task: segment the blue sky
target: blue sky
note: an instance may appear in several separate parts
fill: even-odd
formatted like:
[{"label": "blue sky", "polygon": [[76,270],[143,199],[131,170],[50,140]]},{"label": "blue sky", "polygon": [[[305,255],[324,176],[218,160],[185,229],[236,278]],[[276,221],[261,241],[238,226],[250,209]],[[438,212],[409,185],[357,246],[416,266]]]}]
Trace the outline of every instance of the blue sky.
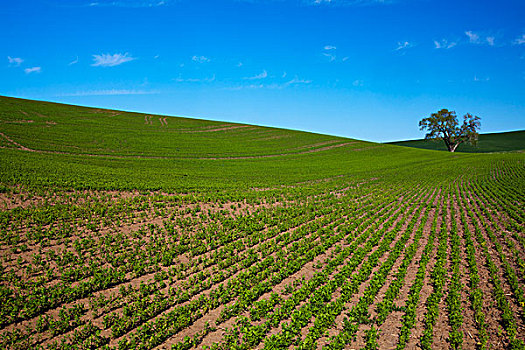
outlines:
[{"label": "blue sky", "polygon": [[56,0],[26,1],[3,0],[0,7],[0,94],[4,95],[76,104],[282,127],[377,141],[387,141],[424,137],[417,125],[417,121],[442,108],[453,109],[461,116],[468,112],[482,117],[482,133],[525,129],[525,2],[521,0],[484,1],[376,0],[127,0]]}]

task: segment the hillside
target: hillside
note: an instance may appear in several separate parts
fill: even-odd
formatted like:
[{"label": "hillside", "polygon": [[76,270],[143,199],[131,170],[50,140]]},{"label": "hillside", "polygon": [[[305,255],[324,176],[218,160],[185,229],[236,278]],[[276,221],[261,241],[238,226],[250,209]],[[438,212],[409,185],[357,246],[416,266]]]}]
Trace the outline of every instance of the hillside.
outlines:
[{"label": "hillside", "polygon": [[[475,147],[469,144],[461,144],[455,152],[476,153],[503,152],[525,150],[525,130],[518,131],[480,134],[478,143]],[[442,141],[429,141],[422,139],[413,140],[390,142],[388,144],[425,149],[434,150],[446,151],[446,147]]]},{"label": "hillside", "polygon": [[0,97],[0,349],[185,349],[229,350],[234,349],[459,349],[524,349],[525,281],[525,211],[525,154],[521,152],[484,154],[439,152],[275,128],[157,115],[151,115]]},{"label": "hillside", "polygon": [[[7,161],[0,165],[0,181],[16,181],[17,183],[68,186],[79,188],[122,189],[140,188],[147,189],[234,188],[280,185],[347,175],[356,179],[381,176],[386,178],[410,175],[416,181],[415,175],[413,169],[416,165],[431,170],[437,166],[441,175],[459,170],[453,164],[459,160],[457,156],[396,147],[350,139],[297,131],[194,119],[124,112],[0,97],[0,135],[2,157]],[[461,162],[477,162],[477,158],[462,157]],[[451,164],[445,172],[444,162]]]}]

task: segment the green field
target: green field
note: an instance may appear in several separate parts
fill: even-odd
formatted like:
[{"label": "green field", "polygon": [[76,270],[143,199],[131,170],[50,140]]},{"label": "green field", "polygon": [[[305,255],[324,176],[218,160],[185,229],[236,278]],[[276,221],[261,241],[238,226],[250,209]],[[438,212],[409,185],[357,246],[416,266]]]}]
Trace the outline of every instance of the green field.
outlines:
[{"label": "green field", "polygon": [[[474,146],[467,143],[460,144],[455,152],[476,153],[505,152],[514,151],[520,151],[525,150],[525,130],[520,131],[516,131],[496,133],[492,133],[480,134],[477,145]],[[445,151],[447,150],[443,141],[434,141],[422,139],[414,140],[391,142],[387,143],[389,144],[424,149]]]},{"label": "green field", "polygon": [[525,154],[521,152],[495,153],[449,153],[276,128],[117,111],[0,97],[0,349],[371,349],[524,349],[525,333]]}]

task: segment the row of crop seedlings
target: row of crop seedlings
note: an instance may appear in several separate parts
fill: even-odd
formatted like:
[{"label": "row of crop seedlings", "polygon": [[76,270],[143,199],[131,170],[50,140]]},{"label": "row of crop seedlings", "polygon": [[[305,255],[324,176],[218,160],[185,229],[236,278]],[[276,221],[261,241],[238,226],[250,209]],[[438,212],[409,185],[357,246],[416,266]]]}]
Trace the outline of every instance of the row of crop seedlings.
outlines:
[{"label": "row of crop seedlings", "polygon": [[[33,254],[34,263],[36,263],[37,269],[33,268],[31,263],[27,264],[26,268],[29,276],[33,273],[38,275],[45,270],[45,279],[39,278],[37,283],[42,284],[50,281],[54,278],[59,278],[67,282],[73,282],[93,275],[98,268],[109,260],[107,258],[100,260],[99,251],[106,251],[106,255],[112,257],[109,261],[115,268],[125,257],[121,256],[113,257],[117,252],[114,251],[116,247],[111,247],[111,242],[107,242],[108,238],[112,239],[114,235],[106,234],[96,240],[92,235],[74,240],[72,244],[77,255],[73,254],[73,250],[66,250],[61,254],[56,254],[53,249],[47,250],[46,255],[42,254],[42,245],[37,253]],[[68,269],[64,270],[68,264],[79,265],[75,260],[88,261],[88,255],[99,260],[96,262],[90,261],[88,266],[82,266],[76,269]],[[54,272],[50,265],[50,262],[56,262],[59,270],[60,276],[55,276]],[[8,274],[6,279],[10,282],[16,282],[17,277],[14,273]],[[71,241],[67,238],[62,242],[71,247]],[[24,289],[23,281],[20,289]],[[128,247],[130,242],[124,242]],[[11,280],[10,277],[16,277]]]},{"label": "row of crop seedlings", "polygon": [[486,317],[483,311],[484,304],[487,303],[482,290],[480,287],[480,280],[479,269],[476,258],[476,249],[473,242],[471,233],[465,213],[459,202],[461,197],[459,193],[459,185],[455,185],[453,200],[458,204],[459,212],[461,219],[464,246],[466,251],[468,267],[469,296],[471,307],[474,313],[474,318],[478,334],[477,344],[481,350],[487,349],[489,336],[487,330]]},{"label": "row of crop seedlings", "polygon": [[[396,243],[394,247],[390,249],[389,245],[384,248],[385,252],[389,251],[388,258],[373,275],[368,286],[356,304],[346,314],[347,318],[344,322],[348,328],[352,328],[356,332],[361,324],[372,324],[372,328],[366,332],[366,336],[367,348],[372,348],[377,345],[377,341],[379,334],[373,325],[375,320],[370,318],[369,310],[381,288],[383,288],[384,284],[394,265],[403,252],[406,254],[410,254],[415,251],[423,232],[422,229],[428,217],[428,207],[425,205],[419,207],[409,223],[403,235]],[[353,281],[349,290],[355,294],[358,290],[358,280],[365,281],[367,278],[366,273],[370,274],[374,265],[372,264],[366,264],[369,265],[363,268]],[[316,347],[315,341],[307,342],[309,340],[308,335],[305,341],[306,348],[311,349]],[[352,295],[345,296],[343,295],[340,301],[343,303]],[[406,245],[412,234],[414,234],[413,241],[410,245]],[[415,225],[420,218],[420,215],[423,215],[418,227]],[[346,334],[351,338],[355,337],[355,334]],[[375,260],[376,266],[379,261]],[[361,274],[363,277],[359,278]]]},{"label": "row of crop seedlings", "polygon": [[[167,278],[169,274],[169,278],[171,279],[174,277],[175,273],[179,274],[180,272],[180,268],[178,271],[172,270],[169,271],[171,272],[170,274],[166,273],[160,275],[163,278]],[[220,281],[220,277],[216,277],[218,276],[216,274],[214,277],[214,282],[218,282],[219,279]],[[157,274],[155,280],[159,282],[159,278],[157,278],[159,275],[160,274]],[[142,285],[141,287],[141,291],[144,289],[148,289],[146,288],[142,288]],[[124,292],[129,293],[129,289],[128,291],[124,290]],[[279,232],[275,232],[276,235]],[[151,289],[149,290],[153,290],[155,289]],[[122,288],[121,291],[122,293]],[[216,258],[218,258],[217,256]],[[124,294],[123,292],[122,294]],[[225,279],[225,276],[224,277]]]},{"label": "row of crop seedlings", "polygon": [[503,186],[498,186],[487,181],[481,182],[477,181],[471,185],[475,190],[480,191],[478,193],[483,196],[488,203],[494,208],[503,208],[508,220],[507,224],[507,228],[511,230],[523,232],[524,228],[523,224],[525,220],[524,212],[522,206],[523,205],[515,204],[523,201],[523,194],[521,194],[521,198],[516,195],[520,192],[513,193]]},{"label": "row of crop seedlings", "polygon": [[[395,236],[402,223],[400,220],[395,228],[391,229],[392,224],[395,222],[395,217],[391,217],[380,230],[373,226],[368,229],[376,232],[369,241],[368,240],[364,247],[360,247],[345,266],[325,284],[321,286],[315,286],[314,296],[306,303],[289,315],[288,315],[291,320],[290,324],[284,323],[281,324],[282,332],[269,338],[265,342],[265,347],[290,345],[293,342],[301,345],[301,339],[294,337],[299,337],[300,331],[309,321],[312,315],[316,313],[316,322],[326,321],[326,317],[321,316],[326,309],[327,305],[336,289],[344,288],[344,280],[352,275],[350,274],[356,270],[363,261],[363,259],[378,243],[382,238],[382,246],[388,245]],[[374,252],[370,258],[374,261],[380,253]],[[321,322],[320,327],[325,327],[328,325]],[[381,247],[377,250],[381,252]],[[406,212],[400,216],[406,215]]]},{"label": "row of crop seedlings", "polygon": [[[141,285],[141,291],[150,291],[145,293],[150,294],[151,294],[152,291],[157,289],[159,288],[142,288],[143,286]],[[217,282],[217,276],[214,276],[215,279],[214,282]],[[189,296],[185,296],[183,300],[187,299],[188,297],[189,299]],[[158,274],[157,274],[156,277],[160,275]],[[157,277],[156,279],[158,280]],[[186,295],[188,295],[187,293]],[[122,290],[121,291],[122,293]]]},{"label": "row of crop seedlings", "polygon": [[[103,269],[93,269],[91,274],[95,276],[110,274],[116,270],[125,273],[139,269],[140,273],[133,274],[135,278],[148,273],[158,271],[158,260],[151,260],[159,257],[157,247],[151,245],[143,241],[139,241],[134,244],[135,249],[131,248],[122,257],[118,256],[118,251],[114,249],[115,243],[129,246],[131,243],[120,234],[116,240],[111,236],[106,236],[102,243],[106,245],[94,246],[88,243],[90,250],[112,250],[113,261],[117,260],[123,263],[116,263],[113,269],[109,268]],[[19,303],[15,300],[8,298],[6,303],[13,309],[3,309],[4,312],[0,321],[2,326],[18,321],[36,316],[47,309],[55,307],[61,303],[74,301],[78,294],[82,297],[86,296],[86,293],[68,293],[69,283],[60,283],[51,289],[45,286],[39,281],[38,283],[31,283],[25,288],[21,288],[22,290],[30,288],[32,289],[31,295],[36,299],[47,299],[47,302],[34,310],[29,310],[24,316],[4,317],[7,315],[16,315],[16,310],[31,304],[31,300],[23,299]],[[61,256],[57,256],[49,251],[49,258],[55,260],[59,266],[62,265],[61,261],[65,261],[65,264],[78,264],[84,261],[82,254],[77,252],[78,256],[72,255],[70,251],[64,252]],[[190,243],[192,238],[188,235],[186,240],[181,240],[180,244],[171,247],[171,251],[174,256],[178,255],[187,251],[189,245],[196,245],[196,243]],[[52,300],[52,298],[40,298],[39,295],[53,295],[55,294],[62,297],[58,300]],[[223,243],[240,238],[227,235],[229,239],[223,239]],[[147,232],[140,229],[137,235],[145,237]],[[146,246],[147,251],[139,250],[140,246]],[[70,269],[65,271],[63,275],[67,276],[74,273],[68,273]],[[305,212],[299,210],[298,215],[300,218]],[[66,282],[71,282],[73,281],[63,276]],[[153,227],[150,227],[150,234],[154,234]],[[17,276],[9,273],[7,277],[15,277]],[[36,261],[43,261],[37,255]],[[239,227],[245,227],[248,225],[242,225],[239,222]],[[279,222],[276,221],[272,223],[279,226]],[[243,231],[250,234],[253,230]],[[255,217],[255,220],[261,221],[259,217]],[[13,294],[7,290],[7,295]],[[145,257],[144,253],[151,253]],[[262,229],[264,225],[256,228]],[[26,287],[23,283],[21,287]],[[90,291],[98,290],[95,288]],[[85,244],[82,248],[86,248]]]},{"label": "row of crop seedlings", "polygon": [[[387,260],[377,271],[372,278],[362,297],[345,314],[343,321],[343,329],[328,339],[323,349],[344,349],[355,341],[357,333],[361,325],[370,324],[371,328],[365,332],[366,349],[376,348],[380,334],[374,324],[381,325],[393,309],[393,302],[404,282],[403,278],[407,268],[416,252],[420,240],[423,234],[423,229],[428,219],[429,212],[428,205],[422,204],[417,210],[402,237],[391,250]],[[373,264],[367,264],[347,285],[338,301],[342,303],[337,315],[346,308],[345,304],[358,290],[359,286],[368,276],[372,270]],[[368,311],[372,305],[375,297],[384,284],[394,265],[403,252],[405,249],[405,256],[399,267],[394,279],[387,289],[384,301],[376,305],[377,314],[376,318],[371,319]],[[381,247],[376,253],[381,254],[388,250],[390,244]],[[405,246],[412,233],[414,233],[413,241],[409,246]],[[427,201],[430,203],[434,201],[435,191]],[[422,215],[419,226],[415,226],[419,215]],[[315,348],[317,344],[313,344],[306,348]]]},{"label": "row of crop seedlings", "polygon": [[[480,208],[484,215],[488,218],[495,228],[502,225],[507,229],[512,236],[513,239],[520,243],[520,247],[510,247],[512,245],[506,234],[503,235],[506,240],[509,247],[515,251],[525,250],[525,237],[523,229],[524,229],[523,223],[525,222],[523,218],[518,221],[514,220],[513,215],[507,215],[507,220],[501,220],[501,210],[503,210],[505,214],[508,214],[510,205],[506,205],[497,202],[493,199],[504,195],[496,192],[489,195],[485,190],[486,187],[480,187],[477,182],[472,184],[471,185],[471,191],[476,193],[473,199],[478,208]],[[498,221],[495,218],[494,212],[498,213],[500,217]],[[515,254],[516,257],[519,257],[519,254]],[[522,202],[525,198],[521,198]],[[520,212],[524,212],[522,208]],[[519,210],[516,208],[515,212]]]},{"label": "row of crop seedlings", "polygon": [[[525,187],[524,189],[523,179],[525,174],[525,167],[516,165],[509,162],[506,163],[500,163],[495,166],[498,168],[504,168],[504,176],[499,177],[494,181],[485,181],[485,185],[491,185],[497,187],[497,192],[500,192],[504,195],[497,200],[509,202],[513,205],[523,199]],[[523,222],[523,211],[521,214],[521,222]],[[515,213],[519,215],[519,211]]]},{"label": "row of crop seedlings", "polygon": [[[476,240],[483,257],[484,255],[485,264],[488,269],[489,275],[493,285],[493,295],[496,301],[496,305],[502,314],[502,323],[504,328],[507,333],[511,349],[524,349],[525,346],[522,340],[517,338],[519,334],[516,322],[516,318],[511,309],[502,287],[502,282],[498,274],[498,267],[492,258],[489,248],[489,243],[485,239],[482,232],[481,227],[478,223],[479,218],[474,212],[468,202],[464,186],[460,186],[460,193],[462,204],[462,210],[466,212],[466,216],[474,228],[474,232]],[[500,254],[500,259],[502,259]]]},{"label": "row of crop seedlings", "polygon": [[[339,268],[344,261],[353,253],[359,244],[363,244],[364,240],[368,238],[372,230],[376,229],[382,224],[389,226],[395,219],[391,211],[382,217],[388,222],[376,221],[372,223],[370,219],[365,221],[356,229],[352,229],[352,234],[346,237],[348,247],[336,250],[338,253],[335,258],[327,260],[326,268],[319,272],[310,280],[288,298],[276,298],[277,303],[271,306],[272,308],[281,303],[282,307],[267,315],[266,320],[263,324],[247,327],[243,327],[247,321],[246,317],[242,316],[236,320],[236,326],[228,332],[224,340],[220,343],[214,344],[211,348],[218,348],[227,349],[233,346],[241,348],[258,344],[271,328],[278,327],[282,320],[292,317],[294,308],[299,304],[304,303],[304,299],[317,288],[321,288],[328,280],[331,274]],[[364,229],[366,228],[363,234],[356,238],[354,234]],[[258,321],[260,318],[251,316],[252,321]],[[332,281],[337,278],[335,276]],[[354,261],[361,261],[357,259]]]},{"label": "row of crop seedlings", "polygon": [[[273,282],[276,283],[277,283],[277,281]],[[224,313],[223,314],[224,316]]]},{"label": "row of crop seedlings", "polygon": [[[498,239],[498,237],[503,236],[508,249],[512,252],[514,247],[512,242],[510,240],[503,232],[499,232],[497,236],[493,229],[498,229],[496,224],[492,223],[489,221],[485,220],[485,216],[490,218],[489,213],[477,197],[474,199],[475,205],[471,205],[477,217],[477,219],[489,237],[499,256],[502,265],[504,269],[506,278],[515,296],[517,302],[521,309],[521,318],[525,321],[525,293],[520,285],[518,277],[515,271],[509,262]],[[513,256],[518,257],[516,265],[518,268],[523,265],[523,261],[519,255],[519,251],[515,250],[514,249]],[[483,215],[479,208],[485,208]],[[515,263],[512,259],[511,262]]]},{"label": "row of crop seedlings", "polygon": [[[430,260],[434,245],[434,241],[437,234],[437,220],[442,209],[440,205],[440,212],[436,214],[433,221],[429,238],[421,257],[418,262],[418,269],[416,274],[416,278],[410,287],[408,295],[408,299],[404,308],[405,312],[402,319],[400,334],[397,347],[401,349],[405,347],[416,320],[416,310],[419,303],[420,293],[423,286],[426,273],[426,269],[427,265]],[[354,326],[350,323],[346,322],[341,333],[332,339],[325,349],[344,349],[346,345],[353,340],[353,336],[356,331]],[[384,318],[379,318],[379,322],[384,322]]]},{"label": "row of crop seedlings", "polygon": [[[522,257],[523,251],[525,251],[525,235],[521,232],[513,230],[509,232],[511,237],[504,231],[500,229],[500,226],[493,216],[492,212],[487,207],[486,203],[488,202],[487,198],[482,196],[480,197],[476,196],[473,200],[475,211],[481,219],[486,231],[489,235],[499,253],[502,253],[502,248],[497,239],[504,241],[507,248],[512,254],[513,261],[511,260],[515,265],[519,275],[521,276],[525,275],[525,261]],[[509,276],[512,280],[510,284],[514,284],[513,288],[517,288],[517,284],[511,272]],[[504,262],[504,266],[508,266],[508,262]],[[523,298],[518,302],[523,304]],[[497,231],[496,235],[492,232]]]},{"label": "row of crop seedlings", "polygon": [[436,261],[432,271],[430,274],[430,282],[433,288],[432,292],[426,300],[426,311],[424,321],[424,331],[421,340],[421,345],[423,349],[431,349],[434,335],[433,329],[438,319],[440,310],[439,305],[444,295],[444,289],[447,277],[447,271],[445,266],[448,255],[447,253],[449,237],[447,223],[445,219],[447,214],[448,193],[444,193],[444,197],[444,203],[442,203],[442,218],[439,236],[439,244],[436,257],[435,256]]},{"label": "row of crop seedlings", "polygon": [[[323,229],[308,227],[299,229],[309,238],[298,242],[294,250],[285,252],[281,247],[272,250],[278,254],[276,260],[267,252],[262,252],[264,256],[270,256],[256,265],[261,266],[268,260],[272,260],[271,264],[260,268],[260,278],[252,281],[242,275],[247,274],[243,270],[235,281],[229,281],[225,288],[222,284],[205,298],[201,297],[203,305],[190,305],[175,309],[163,315],[153,323],[147,323],[141,327],[128,339],[122,339],[119,343],[119,348],[148,348],[159,344],[188,326],[201,317],[207,310],[215,308],[220,305],[229,303],[237,299],[237,307],[230,309],[239,312],[246,308],[261,295],[271,291],[273,287],[289,276],[297,272],[307,263],[330,248],[344,237],[343,233],[333,236],[333,229],[342,223],[345,219],[337,220],[333,217],[327,217]],[[181,323],[180,313],[188,315]],[[203,306],[208,306],[203,312]]]},{"label": "row of crop seedlings", "polygon": [[[368,310],[379,290],[383,285],[390,271],[393,266],[393,262],[383,267],[382,274],[378,274],[378,278],[377,283],[372,283],[368,290],[365,292],[365,296],[361,298],[358,304],[353,308],[356,310],[355,315],[349,312],[349,319],[353,320],[357,325],[352,326],[355,333],[359,325],[365,323],[372,324],[370,329],[365,332],[365,340],[366,342],[365,349],[376,349],[379,347],[378,342],[380,334],[380,327],[394,309],[394,302],[404,284],[404,280],[408,268],[411,264],[419,248],[419,240],[423,237],[424,229],[429,219],[429,205],[427,205],[420,223],[418,227],[410,229],[415,230],[413,242],[406,248],[405,255],[388,288],[382,301],[378,303],[375,307],[377,314],[373,319],[368,319],[360,315],[361,310]],[[359,303],[368,303],[363,308],[359,309]],[[430,202],[433,203],[438,195],[433,195]],[[351,333],[346,333],[346,337],[352,337]],[[352,327],[347,322],[347,327]],[[415,225],[411,222],[411,226]]]}]

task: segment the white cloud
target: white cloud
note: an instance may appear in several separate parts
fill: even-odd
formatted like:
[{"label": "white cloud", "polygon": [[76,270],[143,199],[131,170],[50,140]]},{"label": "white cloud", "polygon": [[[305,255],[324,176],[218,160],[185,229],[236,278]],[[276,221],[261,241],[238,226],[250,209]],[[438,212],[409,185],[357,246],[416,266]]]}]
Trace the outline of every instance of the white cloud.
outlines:
[{"label": "white cloud", "polygon": [[457,42],[449,42],[449,41],[445,39],[439,40],[441,41],[434,40],[434,45],[436,49],[449,49],[456,46],[457,44]]},{"label": "white cloud", "polygon": [[151,91],[141,90],[119,89],[109,89],[105,90],[98,90],[82,91],[70,93],[61,94],[60,96],[98,96],[119,95],[141,95],[156,94],[160,93],[159,91],[149,90]]},{"label": "white cloud", "polygon": [[176,82],[187,82],[191,83],[204,82],[211,82],[215,81],[216,77],[215,74],[210,78],[182,78],[180,75],[178,78],[174,79]]},{"label": "white cloud", "polygon": [[263,79],[267,77],[269,75],[265,69],[263,72],[254,76],[250,77],[245,77],[242,79],[248,80],[252,80]]},{"label": "white cloud", "polygon": [[283,72],[282,77],[283,78],[285,78],[287,76],[287,72]]},{"label": "white cloud", "polygon": [[198,56],[194,55],[192,58],[192,61],[199,63],[203,63],[210,62],[210,59],[204,56]]},{"label": "white cloud", "polygon": [[347,56],[346,56],[342,58],[342,61],[345,62],[350,58]]},{"label": "white cloud", "polygon": [[471,31],[466,31],[465,34],[466,35],[468,36],[470,44],[471,43],[477,44],[480,43],[480,39],[479,35]]},{"label": "white cloud", "polygon": [[412,47],[412,44],[407,41],[403,41],[405,42],[398,42],[397,45],[398,45],[396,49],[394,50],[396,51],[403,50]]},{"label": "white cloud", "polygon": [[71,61],[68,65],[70,66],[78,63],[79,61],[78,55],[75,60]]},{"label": "white cloud", "polygon": [[8,56],[9,65],[15,67],[17,67],[21,65],[24,61],[22,58],[16,57],[12,57]]},{"label": "white cloud", "polygon": [[479,32],[467,31],[466,30],[465,35],[469,38],[469,42],[472,44],[482,45],[485,44],[490,46],[494,46],[495,44],[495,36],[490,35],[480,34]]},{"label": "white cloud", "polygon": [[352,85],[356,87],[361,86],[363,86],[363,81],[361,80],[354,80],[352,83]]},{"label": "white cloud", "polygon": [[330,45],[326,45],[324,48],[324,50],[336,50],[337,47],[335,46]]},{"label": "white cloud", "polygon": [[41,67],[30,67],[32,68],[28,68],[24,69],[24,71],[26,74],[35,73],[40,73],[41,71]]},{"label": "white cloud", "polygon": [[157,59],[161,56],[160,55],[156,55],[152,58]]},{"label": "white cloud", "polygon": [[490,81],[490,77],[480,78],[476,76],[474,76],[473,81],[477,82]]},{"label": "white cloud", "polygon": [[238,62],[236,66],[238,67],[242,67],[243,65],[243,63],[242,62]]},{"label": "white cloud", "polygon": [[520,45],[525,44],[525,34],[522,34],[520,37],[516,38],[513,42],[513,44]]},{"label": "white cloud", "polygon": [[118,53],[112,55],[110,54],[93,55],[94,62],[91,66],[110,67],[116,66],[123,63],[131,61],[137,59],[126,53],[124,54]]}]

